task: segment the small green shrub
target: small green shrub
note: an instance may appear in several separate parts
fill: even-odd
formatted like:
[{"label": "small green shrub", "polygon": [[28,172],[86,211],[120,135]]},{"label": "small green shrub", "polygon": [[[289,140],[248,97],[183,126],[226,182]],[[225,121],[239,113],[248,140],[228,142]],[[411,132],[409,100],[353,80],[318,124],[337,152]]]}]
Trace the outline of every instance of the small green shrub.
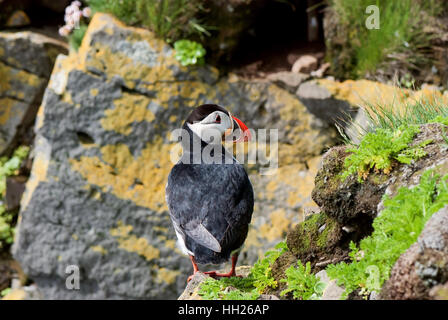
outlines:
[{"label": "small green shrub", "polygon": [[[287,250],[287,244],[283,241],[276,245],[274,250],[267,251],[263,259],[259,259],[254,265],[249,275],[245,278],[234,277],[230,278],[222,278],[218,280],[208,279],[202,283],[198,294],[204,299],[209,300],[256,300],[267,287],[277,288],[277,283],[271,275],[271,267],[278,257]],[[225,288],[230,287],[237,288],[228,292],[224,292]]]},{"label": "small green shrub", "polygon": [[187,40],[179,40],[174,43],[174,48],[176,52],[175,57],[183,66],[194,65],[199,64],[197,65],[202,65],[204,62],[204,57],[206,52],[204,48],[203,48],[201,44],[194,41]]},{"label": "small green shrub", "polygon": [[0,158],[0,249],[4,248],[7,245],[11,244],[13,241],[15,229],[14,230],[13,224],[15,216],[15,213],[13,212],[6,211],[4,206],[2,202],[5,195],[6,187],[6,181],[7,177],[16,174],[22,162],[27,156],[29,151],[29,147],[23,146],[17,148],[10,159],[6,157]]},{"label": "small green shrub", "polygon": [[396,130],[379,128],[374,132],[370,132],[365,135],[359,145],[351,147],[347,151],[353,153],[345,159],[344,166],[344,170],[341,176],[344,179],[353,174],[357,174],[359,182],[366,178],[371,170],[382,171],[387,174],[391,171],[393,160],[403,163],[409,164],[412,160],[418,159],[426,155],[423,149],[424,146],[431,142],[430,140],[424,142],[416,146],[408,147],[419,130],[418,126],[414,125],[408,126],[401,126]]},{"label": "small green shrub", "polygon": [[279,281],[287,283],[287,289],[283,290],[280,294],[283,296],[291,292],[292,292],[295,299],[306,300],[316,300],[321,297],[326,285],[317,277],[311,273],[311,266],[309,260],[304,266],[299,259],[295,268],[292,264],[286,271],[285,269],[285,274],[287,278]]},{"label": "small green shrub", "polygon": [[69,36],[69,45],[76,51],[78,51],[79,47],[80,47],[85,34],[87,29],[87,25],[83,24],[77,29],[74,29],[72,33]]},{"label": "small green shrub", "polygon": [[27,156],[29,152],[29,147],[25,146],[19,146],[14,152],[11,158],[3,157],[0,158],[0,197],[3,198],[6,187],[6,177],[16,174],[18,169],[19,169],[22,162]]},{"label": "small green shrub", "polygon": [[7,289],[3,289],[0,293],[0,296],[3,297],[10,293],[12,290],[11,288],[5,288]]},{"label": "small green shrub", "polygon": [[413,188],[400,188],[396,196],[392,198],[384,196],[384,210],[373,222],[373,233],[361,241],[358,248],[354,243],[350,244],[351,251],[350,255],[352,262],[329,265],[326,270],[331,279],[337,279],[338,284],[345,287],[345,297],[355,290],[360,289],[362,293],[367,294],[374,290],[378,291],[389,277],[390,271],[398,258],[415,242],[423,229],[425,224],[433,214],[448,204],[448,175],[441,178],[431,170],[427,170],[422,176],[419,185]]}]

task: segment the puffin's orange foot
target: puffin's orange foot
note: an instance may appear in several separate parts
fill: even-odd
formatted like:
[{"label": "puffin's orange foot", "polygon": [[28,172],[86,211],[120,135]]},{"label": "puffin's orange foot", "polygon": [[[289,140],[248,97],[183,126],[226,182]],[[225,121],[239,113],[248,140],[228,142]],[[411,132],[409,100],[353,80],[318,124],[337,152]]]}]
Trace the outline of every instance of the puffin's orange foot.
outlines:
[{"label": "puffin's orange foot", "polygon": [[187,278],[187,283],[189,283],[195,275],[196,273],[197,272],[194,273]]},{"label": "puffin's orange foot", "polygon": [[213,278],[231,277],[243,277],[240,275],[236,275],[235,271],[233,270],[228,273],[218,273],[215,271],[213,271],[203,272]]}]

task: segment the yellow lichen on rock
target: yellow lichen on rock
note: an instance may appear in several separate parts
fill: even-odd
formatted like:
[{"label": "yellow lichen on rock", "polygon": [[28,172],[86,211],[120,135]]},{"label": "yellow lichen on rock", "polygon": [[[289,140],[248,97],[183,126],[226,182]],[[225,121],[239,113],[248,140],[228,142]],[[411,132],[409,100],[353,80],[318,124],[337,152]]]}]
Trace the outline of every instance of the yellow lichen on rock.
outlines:
[{"label": "yellow lichen on rock", "polygon": [[95,252],[99,253],[103,255],[107,254],[108,252],[105,248],[99,245],[94,246],[90,247],[91,250]]},{"label": "yellow lichen on rock", "polygon": [[33,162],[31,174],[29,179],[27,182],[25,191],[23,196],[21,200],[21,209],[25,210],[32,196],[34,191],[38,185],[42,182],[47,180],[47,173],[50,161],[50,147],[45,139],[45,138],[40,137],[35,140],[35,157]]},{"label": "yellow lichen on rock", "polygon": [[117,222],[117,227],[110,230],[110,235],[116,238],[120,248],[125,250],[129,252],[133,252],[143,256],[146,260],[150,261],[154,259],[159,258],[160,254],[160,250],[156,248],[149,244],[147,238],[138,237],[130,233],[133,228],[131,225],[124,225],[121,220]]},{"label": "yellow lichen on rock", "polygon": [[165,186],[169,171],[172,165],[169,155],[171,145],[163,143],[161,139],[157,138],[152,143],[148,143],[146,148],[142,151],[140,156],[136,158],[131,154],[128,147],[124,144],[110,145],[101,148],[102,158],[82,156],[79,160],[75,159],[70,160],[73,169],[79,172],[90,183],[101,187],[105,192],[109,191],[119,198],[131,200],[136,204],[158,212],[163,212],[167,210],[165,199]]},{"label": "yellow lichen on rock", "polygon": [[178,270],[172,270],[165,268],[160,268],[156,266],[154,266],[154,270],[156,271],[156,276],[155,281],[160,284],[161,283],[165,283],[170,284],[175,283],[176,280],[180,273]]},{"label": "yellow lichen on rock", "polygon": [[283,238],[291,225],[291,219],[287,215],[284,209],[277,209],[271,213],[269,222],[267,222],[261,226],[259,231],[263,237],[270,241],[274,241],[274,240]]},{"label": "yellow lichen on rock", "polygon": [[123,93],[119,99],[114,100],[115,108],[106,110],[105,113],[105,118],[101,119],[101,124],[104,129],[116,131],[125,135],[129,135],[132,131],[131,124],[135,122],[140,122],[144,121],[151,122],[155,119],[155,117],[152,111],[148,110],[150,99],[142,95],[135,95],[127,93]]}]

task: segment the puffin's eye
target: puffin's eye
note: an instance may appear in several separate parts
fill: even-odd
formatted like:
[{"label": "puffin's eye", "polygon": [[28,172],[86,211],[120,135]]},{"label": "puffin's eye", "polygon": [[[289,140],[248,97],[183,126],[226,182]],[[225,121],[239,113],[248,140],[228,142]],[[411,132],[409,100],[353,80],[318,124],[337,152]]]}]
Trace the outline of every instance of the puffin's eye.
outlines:
[{"label": "puffin's eye", "polygon": [[217,115],[216,120],[215,118],[215,123],[221,123],[221,119],[220,115]]}]

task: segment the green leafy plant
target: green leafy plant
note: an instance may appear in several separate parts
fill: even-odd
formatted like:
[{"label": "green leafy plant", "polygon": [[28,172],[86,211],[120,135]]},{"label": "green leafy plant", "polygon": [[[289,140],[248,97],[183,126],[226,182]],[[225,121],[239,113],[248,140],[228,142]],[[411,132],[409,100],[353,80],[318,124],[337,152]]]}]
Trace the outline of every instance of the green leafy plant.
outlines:
[{"label": "green leafy plant", "polygon": [[81,45],[83,39],[87,29],[87,25],[83,24],[79,26],[79,28],[73,30],[73,31],[69,36],[69,43],[72,48],[77,51]]},{"label": "green leafy plant", "polygon": [[[256,289],[252,285],[251,279],[234,277],[235,278],[224,278],[217,280],[210,278],[206,279],[201,285],[200,289],[199,294],[203,299],[208,300],[256,300],[260,295]],[[225,289],[231,286],[233,289],[226,292]]]},{"label": "green leafy plant", "polygon": [[4,157],[0,158],[0,249],[12,243],[13,241],[15,229],[14,229],[13,225],[15,218],[15,213],[6,210],[2,202],[5,195],[6,187],[6,179],[10,176],[16,174],[19,169],[22,162],[27,156],[29,151],[29,147],[21,146],[15,150],[11,158]]},{"label": "green leafy plant", "polygon": [[320,298],[326,286],[326,284],[313,274],[311,272],[311,266],[309,260],[304,266],[299,259],[295,268],[293,264],[284,272],[287,278],[279,281],[287,283],[287,288],[281,292],[281,295],[284,296],[292,291],[294,299],[307,300],[316,300]]},{"label": "green leafy plant", "polygon": [[3,297],[10,293],[12,290],[11,288],[5,288],[7,289],[2,289],[4,290],[0,291],[0,296]]},{"label": "green leafy plant", "polygon": [[350,253],[351,263],[344,262],[327,266],[326,270],[331,279],[337,279],[338,284],[345,287],[345,297],[355,290],[359,289],[366,294],[374,290],[379,290],[383,284],[389,277],[391,269],[401,254],[405,252],[417,239],[429,218],[436,212],[448,204],[448,175],[441,178],[430,169],[422,175],[419,185],[412,188],[400,188],[396,196],[392,198],[384,196],[384,210],[373,222],[373,233],[368,237],[363,239],[357,247],[354,243],[350,244],[351,251]]},{"label": "green leafy plant", "polygon": [[344,166],[344,170],[341,177],[344,179],[353,174],[357,174],[359,182],[366,178],[371,170],[382,171],[387,174],[391,171],[393,160],[403,163],[409,164],[413,160],[420,158],[426,155],[423,147],[431,142],[430,140],[425,141],[419,145],[410,147],[409,145],[412,141],[414,137],[419,131],[418,125],[410,125],[408,126],[401,126],[396,130],[379,128],[374,132],[370,132],[365,135],[359,145],[351,147],[347,151],[352,153],[345,159]]},{"label": "green leafy plant", "polygon": [[174,57],[184,66],[192,65],[196,65],[196,64],[200,65],[204,63],[204,57],[206,52],[200,43],[193,41],[182,39],[184,40],[179,40],[174,43],[174,48],[176,52]]},{"label": "green leafy plant", "polygon": [[[246,278],[233,277],[231,278],[223,278],[216,280],[210,278],[205,280],[201,285],[199,292],[199,294],[203,299],[212,300],[256,300],[267,287],[277,288],[277,283],[271,275],[271,267],[278,257],[288,249],[284,241],[279,243],[275,246],[275,250],[270,250],[266,252],[264,258],[257,261]],[[232,290],[226,291],[224,290],[229,287],[235,288]]]}]

